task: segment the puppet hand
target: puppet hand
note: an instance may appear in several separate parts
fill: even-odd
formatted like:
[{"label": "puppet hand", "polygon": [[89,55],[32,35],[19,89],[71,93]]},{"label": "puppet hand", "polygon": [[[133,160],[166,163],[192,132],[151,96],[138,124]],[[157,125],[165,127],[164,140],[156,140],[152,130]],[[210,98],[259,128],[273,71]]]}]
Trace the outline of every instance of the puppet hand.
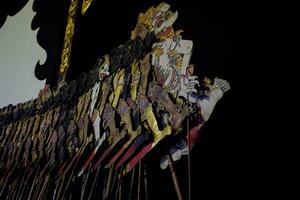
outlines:
[{"label": "puppet hand", "polygon": [[216,79],[215,77],[213,86],[210,87],[210,90],[208,94],[208,98],[203,99],[199,99],[197,100],[197,104],[201,109],[201,113],[205,121],[207,121],[209,118],[217,102],[222,98],[223,94],[229,90],[230,88],[230,87],[229,83],[225,80],[217,78]]},{"label": "puppet hand", "polygon": [[220,79],[216,77],[214,80],[214,83],[213,88],[220,88],[224,94],[226,92],[229,90],[230,90],[230,86],[228,82],[226,80]]}]

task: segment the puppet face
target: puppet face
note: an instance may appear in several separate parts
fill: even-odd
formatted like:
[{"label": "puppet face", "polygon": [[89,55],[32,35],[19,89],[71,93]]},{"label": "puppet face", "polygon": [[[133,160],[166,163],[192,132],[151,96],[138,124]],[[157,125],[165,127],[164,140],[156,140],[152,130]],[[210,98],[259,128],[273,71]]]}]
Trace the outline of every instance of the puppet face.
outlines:
[{"label": "puppet face", "polygon": [[155,33],[158,33],[162,31],[168,27],[172,26],[173,24],[176,20],[178,16],[177,10],[175,13],[168,9],[170,9],[170,7],[169,5],[165,3],[161,3],[156,9],[157,9],[153,17],[152,26],[152,31],[155,31]]},{"label": "puppet face", "polygon": [[109,60],[109,56],[107,55],[106,54],[103,58],[102,62],[99,67],[99,79],[102,80],[107,76],[110,74],[109,71],[109,64],[110,64]]}]

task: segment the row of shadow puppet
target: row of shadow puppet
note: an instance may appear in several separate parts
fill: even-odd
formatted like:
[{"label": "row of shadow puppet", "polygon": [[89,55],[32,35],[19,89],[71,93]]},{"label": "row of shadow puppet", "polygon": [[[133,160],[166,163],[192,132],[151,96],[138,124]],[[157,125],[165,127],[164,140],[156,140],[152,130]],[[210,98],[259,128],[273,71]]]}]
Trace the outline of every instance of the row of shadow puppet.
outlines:
[{"label": "row of shadow puppet", "polygon": [[[177,33],[173,34],[172,23],[155,23],[147,19],[167,20],[174,22],[177,17],[177,13],[169,12],[168,4],[162,4],[156,8],[152,7],[144,15],[140,15],[134,36],[123,45],[113,49],[110,53],[98,59],[92,69],[86,73],[82,73],[78,79],[67,83],[60,81],[58,85],[51,88],[47,86],[40,93],[37,99],[13,106],[9,105],[0,110],[0,196],[9,199],[73,199],[78,193],[81,199],[95,195],[95,191],[103,191],[101,195],[103,199],[109,199],[121,192],[121,177],[133,171],[136,165],[150,152],[154,149],[160,149],[161,168],[166,169],[170,160],[170,156],[165,157],[169,152],[174,160],[189,152],[187,142],[192,147],[199,136],[199,131],[205,120],[201,114],[200,107],[184,98],[175,97],[164,88],[160,81],[172,78],[176,85],[179,81],[171,77],[163,77],[152,64],[153,44],[167,38],[163,33],[158,41],[158,30],[164,30],[174,43],[178,45],[182,38]],[[205,96],[209,80],[199,84],[197,97]],[[222,92],[219,88],[226,88],[223,80],[217,79],[216,91]],[[175,62],[180,63],[181,54],[177,53],[173,49],[167,54],[171,56],[178,55]],[[152,24],[158,25],[154,31],[148,31]],[[169,149],[175,145],[175,150]]]},{"label": "row of shadow puppet", "polygon": [[[41,91],[38,98],[15,106],[10,105],[0,109],[0,131],[1,155],[0,159],[1,195],[10,196],[17,198],[37,198],[41,195],[52,196],[58,199],[68,194],[68,181],[63,181],[65,177],[80,176],[85,173],[87,168],[98,172],[101,167],[121,169],[121,174],[126,174],[161,140],[175,130],[179,132],[182,128],[182,123],[189,112],[180,115],[180,111],[174,115],[172,126],[168,125],[165,119],[171,115],[164,106],[171,107],[172,112],[178,110],[178,106],[161,87],[155,80],[150,64],[150,50],[155,38],[153,34],[149,34],[144,41],[139,38],[129,41],[125,44],[113,50],[108,56],[110,61],[109,71],[110,77],[101,82],[99,69],[105,64],[105,59],[99,59],[93,69],[87,73],[82,73],[78,80],[52,88],[47,87]],[[131,65],[136,60],[140,61],[141,79],[140,83],[137,87],[140,98],[130,99],[132,86]],[[114,81],[122,73],[124,77],[121,90],[114,90]],[[35,184],[39,182],[44,184],[40,186]],[[180,103],[183,111],[184,103]],[[37,179],[45,179],[41,182]],[[151,85],[149,79],[153,80]]]}]

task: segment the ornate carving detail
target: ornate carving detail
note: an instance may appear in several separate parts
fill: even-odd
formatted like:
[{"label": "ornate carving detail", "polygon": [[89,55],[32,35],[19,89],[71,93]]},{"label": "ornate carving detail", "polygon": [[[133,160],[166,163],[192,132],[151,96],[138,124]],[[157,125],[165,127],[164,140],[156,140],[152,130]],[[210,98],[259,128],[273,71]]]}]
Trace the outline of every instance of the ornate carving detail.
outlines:
[{"label": "ornate carving detail", "polygon": [[73,42],[75,24],[77,12],[79,5],[79,0],[71,0],[71,4],[70,4],[68,16],[67,25],[65,33],[64,42],[61,58],[60,72],[59,73],[62,77],[64,80],[64,77],[68,69],[70,64],[70,60],[72,47],[72,40]]},{"label": "ornate carving detail", "polygon": [[82,15],[84,15],[87,10],[90,6],[93,1],[94,0],[83,0],[82,10],[81,11]]}]

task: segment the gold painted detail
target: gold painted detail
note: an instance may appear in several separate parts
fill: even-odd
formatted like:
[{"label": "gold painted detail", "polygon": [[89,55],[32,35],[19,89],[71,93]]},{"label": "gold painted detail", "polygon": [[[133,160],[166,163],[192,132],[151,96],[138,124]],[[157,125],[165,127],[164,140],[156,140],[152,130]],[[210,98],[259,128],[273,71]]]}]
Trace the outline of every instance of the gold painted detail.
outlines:
[{"label": "gold painted detail", "polygon": [[157,38],[162,39],[171,38],[175,36],[180,35],[181,31],[181,30],[174,32],[172,25],[176,20],[178,16],[178,13],[173,11],[169,10],[170,6],[167,3],[163,2],[156,7],[153,6],[144,13],[140,13],[138,17],[138,21],[135,28],[131,33],[131,39],[133,40],[137,37],[141,37],[143,40],[146,34],[146,33],[153,32],[156,34]]},{"label": "gold painted detail", "polygon": [[156,45],[158,46],[153,47],[152,52],[152,54],[156,55],[157,57],[161,57],[159,56],[163,55],[164,51],[161,45]]},{"label": "gold painted detail", "polygon": [[136,59],[131,65],[131,72],[132,76],[131,87],[130,93],[131,95],[131,99],[135,101],[136,101],[137,97],[137,91],[140,80],[140,78],[139,63]]},{"label": "gold painted detail", "polygon": [[153,23],[157,14],[166,3],[162,3],[156,7],[153,6],[150,8],[144,13],[140,13],[138,17],[138,21],[137,24],[135,28],[131,33],[131,39],[135,39],[139,34],[141,31],[141,25],[149,31],[152,31],[154,27]]},{"label": "gold painted detail", "polygon": [[180,53],[179,54],[177,50],[169,50],[168,54],[170,61],[171,59],[173,63],[174,61],[175,66],[179,69],[181,69],[183,62],[183,57]]},{"label": "gold painted detail", "polygon": [[93,1],[94,0],[83,0],[82,10],[81,11],[82,15],[84,15],[86,11],[87,11]]},{"label": "gold painted detail", "polygon": [[70,63],[70,59],[72,46],[72,42],[74,34],[75,21],[78,9],[79,3],[81,1],[77,0],[71,0],[71,3],[69,9],[68,16],[67,25],[65,33],[64,42],[61,58],[60,72],[63,76],[63,79],[69,67]]}]

